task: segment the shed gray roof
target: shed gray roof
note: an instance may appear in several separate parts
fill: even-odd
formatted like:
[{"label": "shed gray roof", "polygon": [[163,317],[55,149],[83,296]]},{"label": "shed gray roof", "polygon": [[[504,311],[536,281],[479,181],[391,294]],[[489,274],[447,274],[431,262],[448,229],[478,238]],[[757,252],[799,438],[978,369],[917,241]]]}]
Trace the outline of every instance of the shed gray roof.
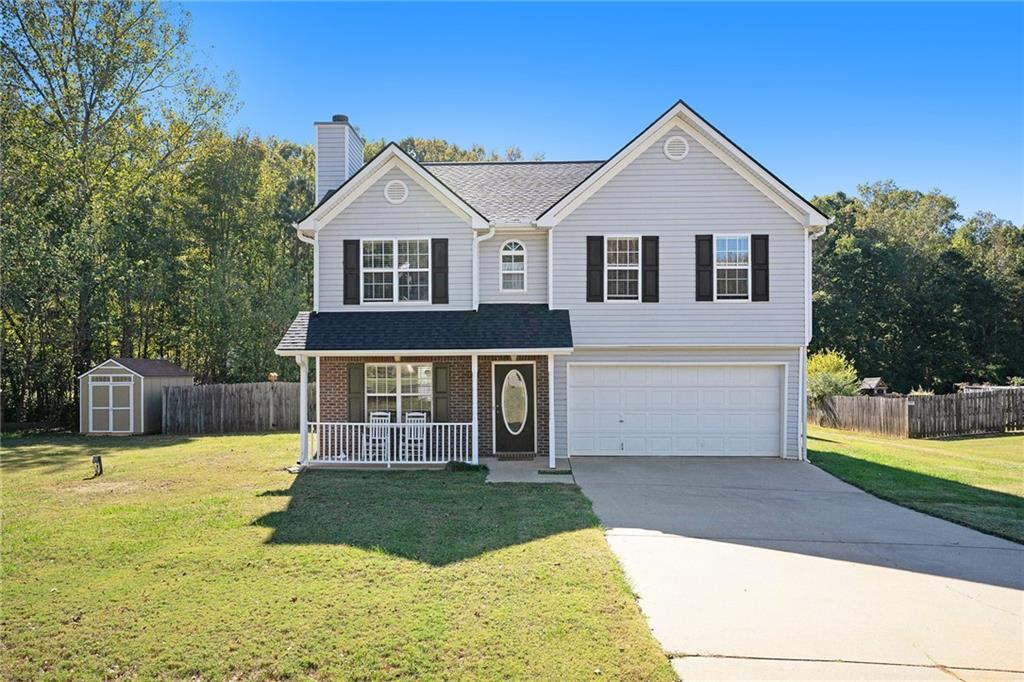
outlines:
[{"label": "shed gray roof", "polygon": [[422,163],[426,169],[466,202],[494,223],[516,223],[532,221],[569,192],[605,162],[601,161],[545,162],[514,162]]},{"label": "shed gray roof", "polygon": [[163,376],[167,377],[176,376],[193,376],[193,373],[182,368],[175,364],[163,359],[119,358],[111,358],[116,362],[133,371],[142,376]]},{"label": "shed gray roof", "polygon": [[314,351],[398,351],[571,349],[573,344],[568,310],[549,310],[545,304],[481,304],[478,310],[320,312],[316,313],[300,312],[277,347],[277,352]]},{"label": "shed gray roof", "polygon": [[886,386],[885,382],[883,381],[881,377],[867,377],[862,380],[860,385],[860,389],[873,389]]}]

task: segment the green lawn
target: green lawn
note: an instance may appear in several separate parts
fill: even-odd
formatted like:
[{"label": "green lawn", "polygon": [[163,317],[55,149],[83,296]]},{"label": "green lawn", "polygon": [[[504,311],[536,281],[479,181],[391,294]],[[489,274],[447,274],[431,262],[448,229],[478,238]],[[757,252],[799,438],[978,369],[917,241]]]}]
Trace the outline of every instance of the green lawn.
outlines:
[{"label": "green lawn", "polygon": [[[201,679],[457,679],[673,679],[671,669],[643,619],[586,498],[573,485],[484,485],[482,472],[320,471],[293,476],[282,469],[294,461],[294,435],[88,439],[65,437],[5,439],[2,453],[3,514],[1,678],[6,679],[186,678]],[[90,481],[89,455],[102,453],[107,473]]]},{"label": "green lawn", "polygon": [[903,440],[810,426],[809,431],[809,460],[832,474],[883,499],[995,535],[1024,543],[1024,435],[1010,435],[933,440],[915,439]]}]

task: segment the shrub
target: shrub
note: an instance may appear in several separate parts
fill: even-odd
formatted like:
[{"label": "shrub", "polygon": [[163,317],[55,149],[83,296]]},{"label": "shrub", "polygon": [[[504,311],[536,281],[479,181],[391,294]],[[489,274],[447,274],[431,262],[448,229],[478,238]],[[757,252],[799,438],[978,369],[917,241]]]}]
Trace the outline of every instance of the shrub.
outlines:
[{"label": "shrub", "polygon": [[834,395],[842,395],[849,396],[856,395],[858,390],[858,379],[856,370],[852,362],[841,352],[834,349],[823,349],[811,355],[807,362],[807,394],[813,403],[820,406],[826,397]]},{"label": "shrub", "polygon": [[935,395],[934,390],[925,388],[919,385],[918,387],[911,390],[909,395],[914,396],[920,396]]},{"label": "shrub", "polygon": [[1007,382],[1009,386],[1020,387],[1024,387],[1024,377],[1018,376],[1013,376],[1008,378]]}]

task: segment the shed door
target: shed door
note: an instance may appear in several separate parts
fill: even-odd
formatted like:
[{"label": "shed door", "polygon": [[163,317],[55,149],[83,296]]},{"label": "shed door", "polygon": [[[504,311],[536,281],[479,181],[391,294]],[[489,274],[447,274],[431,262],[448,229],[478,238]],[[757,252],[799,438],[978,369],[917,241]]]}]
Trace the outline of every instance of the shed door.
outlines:
[{"label": "shed door", "polygon": [[571,455],[781,456],[782,390],[782,367],[777,365],[681,365],[661,364],[625,365],[601,364],[587,365],[571,364],[569,376],[569,443]]},{"label": "shed door", "polygon": [[114,375],[92,375],[89,382],[90,402],[90,432],[127,433],[133,432],[134,417],[133,410],[133,377]]}]

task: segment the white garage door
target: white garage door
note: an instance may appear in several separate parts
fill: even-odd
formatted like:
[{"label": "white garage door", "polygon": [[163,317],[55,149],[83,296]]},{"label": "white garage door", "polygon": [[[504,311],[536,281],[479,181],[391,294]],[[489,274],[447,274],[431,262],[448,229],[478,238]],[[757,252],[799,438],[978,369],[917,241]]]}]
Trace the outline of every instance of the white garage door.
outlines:
[{"label": "white garage door", "polygon": [[782,456],[781,440],[783,367],[779,365],[627,365],[570,363],[568,397],[569,450],[571,455]]}]

